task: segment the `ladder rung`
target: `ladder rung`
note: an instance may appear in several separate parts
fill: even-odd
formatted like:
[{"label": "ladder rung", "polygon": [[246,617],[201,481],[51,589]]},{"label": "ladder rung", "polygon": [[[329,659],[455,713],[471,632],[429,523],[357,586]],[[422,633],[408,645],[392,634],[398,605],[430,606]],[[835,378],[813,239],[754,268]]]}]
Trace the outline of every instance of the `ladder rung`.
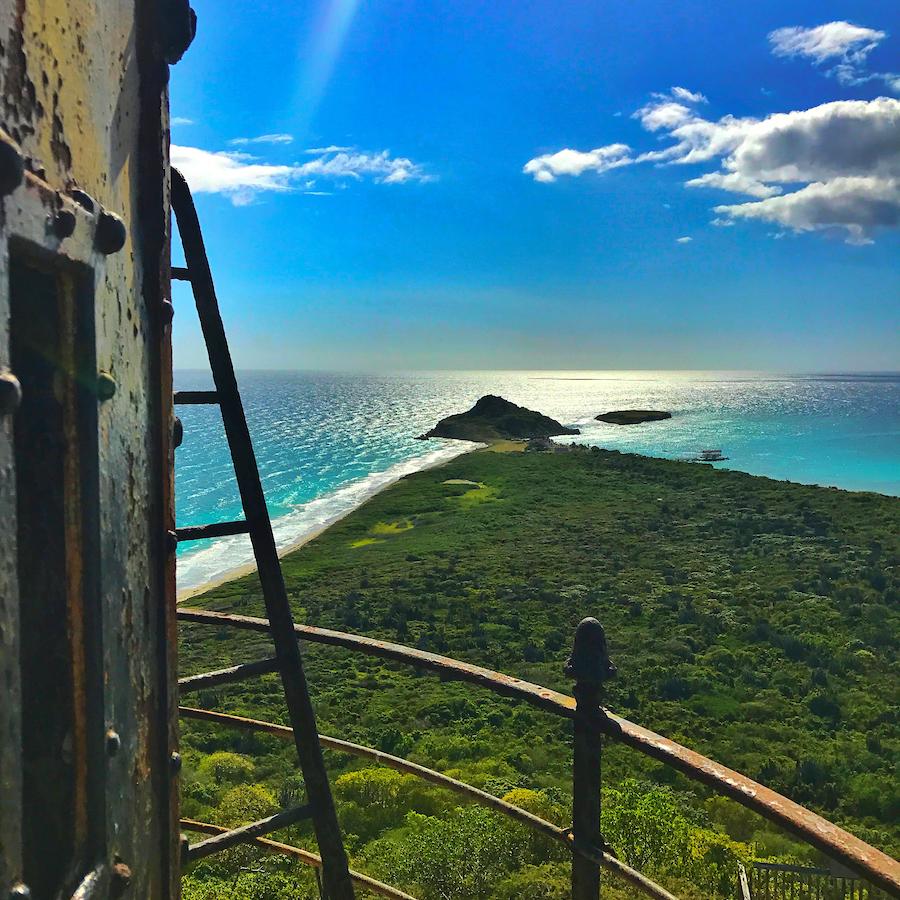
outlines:
[{"label": "ladder rung", "polygon": [[219,402],[218,393],[215,391],[175,391],[173,399],[174,404],[189,405],[217,404]]},{"label": "ladder rung", "polygon": [[175,533],[178,542],[206,539],[248,533],[250,529],[249,523],[245,520],[234,521],[187,527],[176,529]]},{"label": "ladder rung", "polygon": [[189,269],[186,267],[177,267],[173,266],[171,269],[171,276],[173,280],[184,281],[191,281],[191,277]]},{"label": "ladder rung", "polygon": [[189,692],[210,687],[237,682],[256,675],[270,673],[278,670],[278,662],[275,657],[258,661],[236,665],[231,667],[179,679],[178,683],[180,693],[183,695]]},{"label": "ladder rung", "polygon": [[269,817],[208,838],[188,847],[186,860],[192,862],[241,843],[280,829],[312,817],[312,807],[308,804],[287,810]]}]

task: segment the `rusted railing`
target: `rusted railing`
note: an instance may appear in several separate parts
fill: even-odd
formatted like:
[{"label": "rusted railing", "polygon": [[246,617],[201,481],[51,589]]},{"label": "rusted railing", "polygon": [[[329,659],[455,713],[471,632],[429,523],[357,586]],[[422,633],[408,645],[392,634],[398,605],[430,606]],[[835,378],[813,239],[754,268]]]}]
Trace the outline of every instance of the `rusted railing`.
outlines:
[{"label": "rusted railing", "polygon": [[750,865],[748,876],[748,887],[750,900],[777,900],[787,897],[798,900],[864,900],[879,900],[885,896],[882,892],[856,877],[837,874],[825,868],[761,862],[755,862]]},{"label": "rusted railing", "polygon": [[[572,900],[596,900],[599,889],[599,866],[605,866],[649,896],[674,900],[670,893],[617,860],[602,843],[599,832],[601,734],[605,734],[672,767],[780,825],[894,897],[900,897],[900,864],[885,854],[796,803],[737,772],[603,709],[599,702],[602,683],[616,672],[608,657],[603,629],[596,619],[584,619],[577,629],[573,652],[566,665],[566,673],[575,678],[574,697],[482,667],[398,644],[307,625],[294,625],[297,638],[356,651],[434,672],[444,679],[467,682],[573,720],[575,738],[573,764],[573,828],[561,829],[486,793],[399,758],[333,738],[320,735],[321,745],[367,757],[439,784],[515,818],[549,836],[567,843],[573,853]],[[183,621],[263,632],[270,630],[266,619],[180,607],[178,617]],[[213,683],[220,685],[239,681],[265,668],[266,660],[182,680],[183,689]],[[276,734],[292,731],[281,726],[208,711],[184,708],[183,715]]]},{"label": "rusted railing", "polygon": [[[317,881],[319,877],[318,872],[322,866],[322,861],[319,855],[291,845],[260,837],[248,838],[247,841],[268,851],[290,856],[317,870]],[[350,876],[353,882],[370,892],[396,900],[416,900],[411,895],[363,874],[350,870]],[[189,819],[180,819],[181,827],[188,831],[217,836],[227,833],[227,829],[216,825]]]}]

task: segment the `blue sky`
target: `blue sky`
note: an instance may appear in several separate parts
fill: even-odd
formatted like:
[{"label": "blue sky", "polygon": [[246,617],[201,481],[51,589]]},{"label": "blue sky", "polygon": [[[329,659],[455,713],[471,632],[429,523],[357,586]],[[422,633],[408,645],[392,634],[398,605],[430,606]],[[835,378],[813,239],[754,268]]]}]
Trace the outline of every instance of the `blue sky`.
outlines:
[{"label": "blue sky", "polygon": [[[192,0],[198,15],[198,37],[170,78],[173,155],[194,188],[236,362],[240,367],[385,370],[462,368],[879,370],[900,368],[900,8],[895,2],[760,2],[744,4],[647,0],[474,2],[311,0],[307,3]],[[176,366],[203,365],[203,349],[183,285],[176,292]]]}]

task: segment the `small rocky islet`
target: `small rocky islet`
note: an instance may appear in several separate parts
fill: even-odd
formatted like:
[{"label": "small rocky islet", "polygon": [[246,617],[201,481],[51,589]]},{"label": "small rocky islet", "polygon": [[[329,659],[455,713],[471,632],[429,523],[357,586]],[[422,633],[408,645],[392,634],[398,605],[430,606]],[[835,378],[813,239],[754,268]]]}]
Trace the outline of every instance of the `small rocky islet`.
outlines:
[{"label": "small rocky islet", "polygon": [[610,424],[621,425],[641,424],[647,422],[660,421],[672,418],[672,414],[666,411],[650,410],[617,410],[599,414],[594,419]]},{"label": "small rocky islet", "polygon": [[434,428],[422,435],[421,439],[436,437],[487,443],[502,440],[526,440],[534,438],[548,438],[552,436],[581,434],[579,430],[567,427],[555,420],[540,413],[515,404],[497,395],[484,395],[469,411],[442,418]]},{"label": "small rocky islet", "polygon": [[[434,437],[486,443],[503,440],[547,440],[553,436],[581,434],[579,430],[565,426],[556,420],[537,412],[515,404],[497,395],[485,395],[467,412],[451,415],[440,420],[435,427],[418,438],[423,440]],[[595,420],[618,425],[625,425],[664,420],[671,418],[671,413],[657,410],[619,410],[598,414]]]}]

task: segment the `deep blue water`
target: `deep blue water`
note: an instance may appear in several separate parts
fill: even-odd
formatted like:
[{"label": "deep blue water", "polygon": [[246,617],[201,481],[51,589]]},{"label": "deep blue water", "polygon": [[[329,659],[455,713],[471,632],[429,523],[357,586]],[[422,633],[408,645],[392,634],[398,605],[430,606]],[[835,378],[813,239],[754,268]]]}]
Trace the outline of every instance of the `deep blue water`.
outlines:
[{"label": "deep blue water", "polygon": [[[469,372],[380,375],[290,372],[242,372],[239,381],[279,546],[287,546],[335,519],[389,481],[431,463],[452,457],[468,445],[455,442],[414,440],[443,416],[468,409],[481,394],[495,393],[583,430],[577,441],[625,451],[671,458],[689,458],[702,448],[721,448],[729,460],[718,465],[774,478],[900,495],[900,375],[769,375],[703,372]],[[178,407],[186,437],[175,458],[178,526],[232,519],[240,515],[240,503],[217,407]],[[243,536],[179,548],[179,589],[188,589],[252,561],[248,538]],[[671,420],[634,426],[607,425],[593,420],[599,412],[623,408],[664,409],[674,413]],[[177,371],[177,389],[202,389],[212,387],[207,373]]]}]

